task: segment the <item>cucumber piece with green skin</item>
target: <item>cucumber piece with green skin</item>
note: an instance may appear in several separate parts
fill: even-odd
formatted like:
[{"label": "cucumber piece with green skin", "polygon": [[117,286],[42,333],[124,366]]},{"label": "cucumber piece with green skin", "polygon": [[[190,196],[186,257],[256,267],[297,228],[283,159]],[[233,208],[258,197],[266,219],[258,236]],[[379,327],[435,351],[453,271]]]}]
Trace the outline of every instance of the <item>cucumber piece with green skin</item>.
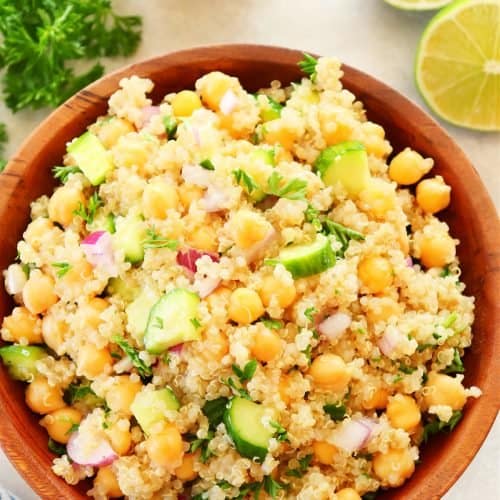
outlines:
[{"label": "cucumber piece with green skin", "polygon": [[67,147],[67,152],[71,155],[75,162],[93,186],[98,185],[105,181],[107,174],[114,169],[114,164],[109,153],[96,135],[88,131],[71,142]]},{"label": "cucumber piece with green skin", "polygon": [[27,381],[31,381],[38,374],[38,370],[36,368],[36,362],[48,356],[47,352],[43,347],[35,346],[10,345],[0,348],[0,357],[6,366],[11,377],[16,380]]},{"label": "cucumber piece with green skin", "polygon": [[126,308],[127,322],[127,329],[135,339],[142,339],[146,330],[148,322],[148,317],[152,308],[158,302],[158,295],[148,288],[144,288]]},{"label": "cucumber piece with green skin", "polygon": [[132,302],[137,298],[140,293],[140,289],[138,287],[130,286],[121,278],[117,277],[118,278],[110,278],[110,279],[106,288],[107,295],[119,295],[124,301],[128,302]]},{"label": "cucumber piece with green skin", "polygon": [[292,245],[281,250],[277,259],[292,275],[294,279],[305,277],[320,273],[335,265],[336,260],[336,256],[331,246],[330,240],[322,234],[317,234],[315,242],[304,244]]},{"label": "cucumber piece with green skin", "polygon": [[124,251],[125,256],[125,260],[133,264],[142,262],[144,258],[144,247],[143,242],[147,236],[144,222],[140,217],[134,216],[130,216],[122,217],[120,216],[115,218],[115,223],[116,231],[113,237],[115,245]]},{"label": "cucumber piece with green skin", "polygon": [[263,461],[268,451],[269,440],[273,437],[275,430],[266,428],[262,422],[265,412],[264,407],[252,401],[239,397],[235,397],[229,402],[224,414],[223,420],[229,435],[232,439],[238,452],[244,457],[252,459],[256,458],[260,461]]},{"label": "cucumber piece with green skin", "polygon": [[368,164],[368,159],[366,150],[363,144],[357,141],[346,141],[326,148],[320,154],[314,163],[314,167],[326,185],[331,186],[339,182],[341,183],[349,194],[355,196],[367,187],[371,177]]},{"label": "cucumber piece with green skin", "polygon": [[267,97],[267,101],[266,105],[260,109],[260,116],[263,122],[265,122],[280,118],[283,107],[279,102],[268,96]]},{"label": "cucumber piece with green skin", "polygon": [[170,347],[187,341],[198,340],[201,338],[201,329],[199,324],[198,313],[200,299],[198,295],[183,288],[177,288],[162,296],[151,309],[149,315],[144,338],[144,344],[147,351],[153,354],[160,354]]},{"label": "cucumber piece with green skin", "polygon": [[261,161],[266,164],[273,166],[275,166],[275,150],[268,148],[255,148],[250,155],[251,159],[255,161]]},{"label": "cucumber piece with green skin", "polygon": [[149,435],[153,427],[158,423],[166,420],[165,411],[176,411],[180,409],[180,404],[177,398],[171,388],[166,387],[152,391],[143,391],[138,393],[135,397],[133,402],[130,407],[132,413],[144,432]]}]

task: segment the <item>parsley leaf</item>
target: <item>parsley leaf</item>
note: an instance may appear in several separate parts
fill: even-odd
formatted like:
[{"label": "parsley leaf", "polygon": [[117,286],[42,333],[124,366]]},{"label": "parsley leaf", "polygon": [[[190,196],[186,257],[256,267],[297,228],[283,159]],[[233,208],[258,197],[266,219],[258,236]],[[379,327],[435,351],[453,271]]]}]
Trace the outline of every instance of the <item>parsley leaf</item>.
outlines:
[{"label": "parsley leaf", "polygon": [[325,404],[322,409],[335,421],[340,421],[344,419],[346,415],[346,406],[341,403],[336,403],[332,404]]},{"label": "parsley leaf", "polygon": [[274,437],[276,437],[277,441],[282,442],[286,441],[289,442],[289,439],[287,434],[287,430],[277,422],[275,421],[269,421],[270,425],[276,430]]},{"label": "parsley leaf", "polygon": [[80,401],[84,402],[87,406],[92,407],[106,407],[106,403],[104,399],[99,397],[95,393],[91,388],[88,382],[86,382],[79,384],[70,384],[64,393],[63,400],[69,405],[73,405],[75,402]]},{"label": "parsley leaf", "polygon": [[324,219],[324,228],[326,233],[334,235],[341,244],[341,249],[337,253],[337,255],[343,258],[351,240],[363,241],[365,239],[364,235],[358,232],[346,227],[339,223],[335,222],[330,219]]},{"label": "parsley leaf", "polygon": [[52,263],[52,267],[56,268],[57,270],[56,274],[58,278],[62,278],[72,267],[72,265],[66,262],[54,262],[56,263]]},{"label": "parsley leaf", "polygon": [[302,458],[298,459],[299,467],[294,469],[289,469],[286,471],[286,475],[288,476],[300,478],[304,475],[308,468],[311,462],[313,456],[314,455],[310,454]]},{"label": "parsley leaf", "polygon": [[55,166],[52,170],[55,179],[59,179],[63,184],[66,183],[70,175],[76,173],[82,173],[81,169],[77,166]]},{"label": "parsley leaf", "polygon": [[303,53],[304,58],[300,61],[298,63],[299,68],[314,81],[316,74],[317,59],[308,54]]},{"label": "parsley leaf", "polygon": [[53,453],[59,456],[65,455],[66,453],[66,446],[57,442],[51,438],[48,439],[48,443],[47,445],[49,450]]},{"label": "parsley leaf", "polygon": [[306,194],[307,182],[301,179],[293,179],[282,186],[283,176],[276,171],[274,171],[268,179],[267,184],[266,193],[272,195],[293,200],[299,200],[304,199]]},{"label": "parsley leaf", "polygon": [[429,422],[424,426],[423,435],[423,443],[427,442],[430,436],[434,435],[440,432],[451,432],[456,426],[462,417],[462,412],[456,409],[453,413],[449,421],[447,422],[443,422],[436,418]]},{"label": "parsley leaf", "polygon": [[243,398],[248,400],[252,400],[247,390],[243,388],[238,386],[232,377],[230,377],[226,380],[221,379],[221,382],[225,384],[232,389],[234,393]]},{"label": "parsley leaf", "polygon": [[465,369],[458,350],[455,347],[452,361],[442,372],[447,374],[464,373]]},{"label": "parsley leaf", "polygon": [[257,366],[257,361],[254,359],[246,363],[243,369],[234,364],[232,365],[232,369],[235,374],[239,377],[241,384],[251,379],[255,373]]},{"label": "parsley leaf", "polygon": [[270,318],[265,318],[267,319],[262,319],[261,321],[266,327],[270,329],[277,330],[282,329],[284,325],[282,321]]},{"label": "parsley leaf", "polygon": [[200,322],[197,318],[191,318],[190,321],[195,328],[200,328],[202,326]]},{"label": "parsley leaf", "polygon": [[260,189],[259,185],[255,182],[253,178],[242,169],[237,169],[231,172],[234,176],[236,181],[239,185],[243,185],[248,193],[249,195],[255,190]]},{"label": "parsley leaf", "polygon": [[133,365],[137,370],[142,379],[152,376],[152,371],[151,367],[142,360],[139,355],[139,351],[134,348],[122,337],[118,335],[112,336],[112,341],[118,345],[127,355],[130,359]]},{"label": "parsley leaf", "polygon": [[215,170],[215,166],[214,165],[210,159],[206,159],[204,160],[203,160],[199,163],[202,168],[212,171]]},{"label": "parsley leaf", "polygon": [[415,367],[410,366],[400,362],[398,370],[406,374],[411,374],[417,370],[417,368]]},{"label": "parsley leaf", "polygon": [[458,314],[454,311],[455,312],[450,313],[444,321],[442,326],[446,328],[451,328],[454,324],[458,318]]},{"label": "parsley leaf", "polygon": [[168,248],[172,250],[176,250],[180,243],[176,240],[171,240],[163,237],[157,233],[154,227],[146,229],[146,233],[147,237],[142,242],[144,249],[153,249]]},{"label": "parsley leaf", "polygon": [[198,438],[193,440],[190,445],[189,452],[193,453],[199,449],[201,450],[200,459],[202,463],[206,463],[210,457],[215,454],[210,450],[209,445],[210,441],[214,438],[214,430],[208,430],[206,438]]},{"label": "parsley leaf", "polygon": [[178,125],[176,121],[172,116],[168,115],[163,117],[163,123],[167,137],[167,139],[171,139],[175,138],[175,133],[176,135]]},{"label": "parsley leaf", "polygon": [[451,275],[451,271],[449,267],[449,265],[445,265],[439,275],[440,277],[444,277],[443,278]]},{"label": "parsley leaf", "polygon": [[308,344],[306,348],[304,350],[300,351],[305,355],[309,365],[310,363],[311,365],[312,357],[312,345],[310,344]]},{"label": "parsley leaf", "polygon": [[103,201],[99,196],[97,192],[94,192],[89,199],[86,209],[80,201],[78,209],[74,210],[73,214],[81,217],[87,224],[91,224],[94,220],[97,210],[97,209],[103,205]]},{"label": "parsley leaf", "polygon": [[315,321],[314,320],[314,318],[315,314],[319,311],[314,307],[308,307],[304,312],[304,316],[311,322]]},{"label": "parsley leaf", "polygon": [[223,420],[223,416],[228,402],[228,398],[223,397],[219,397],[219,398],[212,400],[206,402],[202,409],[203,414],[208,418],[210,429],[215,429]]},{"label": "parsley leaf", "polygon": [[278,497],[280,490],[284,490],[285,486],[284,484],[275,480],[270,476],[265,476],[264,478],[263,485],[264,489],[271,497],[274,500]]}]

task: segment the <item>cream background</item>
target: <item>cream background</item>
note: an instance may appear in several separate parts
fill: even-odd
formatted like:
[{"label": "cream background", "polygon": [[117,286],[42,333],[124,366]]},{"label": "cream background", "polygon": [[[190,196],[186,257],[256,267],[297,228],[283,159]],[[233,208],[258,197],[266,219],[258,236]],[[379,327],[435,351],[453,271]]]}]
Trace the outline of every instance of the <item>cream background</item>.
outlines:
[{"label": "cream background", "polygon": [[[423,13],[407,13],[389,7],[380,0],[119,0],[114,3],[121,12],[141,14],[144,20],[143,43],[133,58],[107,61],[106,66],[110,71],[127,63],[166,52],[200,45],[237,42],[273,44],[334,56],[377,77],[417,102],[423,104],[413,83],[413,61],[419,36],[431,15]],[[464,474],[444,498],[448,500],[466,500],[472,498],[491,500],[500,499],[500,418],[497,422],[482,448]],[[443,124],[461,146],[473,162],[496,205],[500,207],[500,134],[469,131]],[[13,152],[36,124],[46,116],[47,111],[21,112],[14,116],[0,105],[0,120],[8,124],[11,141],[8,152]],[[37,498],[15,471],[0,450],[0,483],[11,490],[23,500],[31,500]]]}]

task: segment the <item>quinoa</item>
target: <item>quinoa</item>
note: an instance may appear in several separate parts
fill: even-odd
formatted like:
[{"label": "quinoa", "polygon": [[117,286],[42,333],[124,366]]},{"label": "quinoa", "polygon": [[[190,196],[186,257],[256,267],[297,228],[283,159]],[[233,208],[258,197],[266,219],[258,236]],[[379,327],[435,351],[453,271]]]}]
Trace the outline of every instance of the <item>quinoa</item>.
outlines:
[{"label": "quinoa", "polygon": [[[334,499],[344,489],[351,499],[384,488],[397,487],[412,476],[422,442],[437,429],[454,429],[468,397],[480,397],[479,387],[464,388],[462,356],[473,340],[474,299],[465,295],[456,250],[457,241],[421,195],[410,187],[431,171],[434,162],[409,149],[395,153],[382,127],[368,120],[362,103],[341,84],[341,65],[335,58],[320,58],[308,76],[286,88],[276,80],[253,96],[235,78],[215,71],[199,78],[191,90],[168,94],[156,106],[148,96],[155,83],[139,76],[123,79],[110,99],[108,113],[89,126],[101,163],[110,165],[102,180],[92,184],[72,142],[63,161],[69,172],[63,184],[31,204],[32,219],[18,245],[19,260],[4,271],[6,289],[15,299],[16,309],[2,321],[1,339],[22,346],[45,344],[47,353],[32,366],[27,382],[45,380],[48,393],[40,395],[49,411],[27,392],[28,405],[37,413],[53,415],[46,426],[51,439],[56,425],[66,425],[67,452],[54,460],[52,471],[73,485],[90,476],[95,482],[88,494],[98,499],[122,494],[127,498],[249,498],[263,489],[273,498]],[[161,301],[180,290],[197,303],[195,316],[177,339],[176,346],[152,347],[154,327],[167,337],[176,325],[162,323]],[[270,437],[260,457],[248,455],[227,416],[233,402],[251,400],[263,416],[249,424]],[[310,255],[286,261],[285,250],[310,246],[324,240],[320,259]],[[77,426],[57,420],[57,412],[69,406],[81,413],[82,421]],[[357,154],[348,177],[339,171],[345,154]],[[213,416],[206,404],[220,401],[225,418]],[[170,403],[155,400],[139,411],[140,401],[161,393]],[[329,151],[336,151],[329,165],[320,166]],[[449,188],[445,187],[443,207],[449,203]],[[404,180],[416,170],[421,172],[410,182]],[[183,322],[182,312],[173,311],[176,321]]]}]

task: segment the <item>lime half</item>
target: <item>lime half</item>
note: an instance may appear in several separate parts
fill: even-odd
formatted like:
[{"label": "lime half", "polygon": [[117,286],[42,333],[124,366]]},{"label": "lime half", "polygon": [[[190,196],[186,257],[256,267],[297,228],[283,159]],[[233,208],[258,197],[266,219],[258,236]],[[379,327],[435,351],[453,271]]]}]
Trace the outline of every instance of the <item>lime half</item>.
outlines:
[{"label": "lime half", "polygon": [[431,109],[442,118],[456,125],[474,129],[489,131],[500,130],[500,0],[457,0],[437,14],[430,22],[421,39],[417,53],[415,70],[417,86]]},{"label": "lime half", "polygon": [[420,11],[429,10],[433,10],[438,9],[450,3],[452,0],[383,0],[387,3],[394,7],[404,10]]}]

